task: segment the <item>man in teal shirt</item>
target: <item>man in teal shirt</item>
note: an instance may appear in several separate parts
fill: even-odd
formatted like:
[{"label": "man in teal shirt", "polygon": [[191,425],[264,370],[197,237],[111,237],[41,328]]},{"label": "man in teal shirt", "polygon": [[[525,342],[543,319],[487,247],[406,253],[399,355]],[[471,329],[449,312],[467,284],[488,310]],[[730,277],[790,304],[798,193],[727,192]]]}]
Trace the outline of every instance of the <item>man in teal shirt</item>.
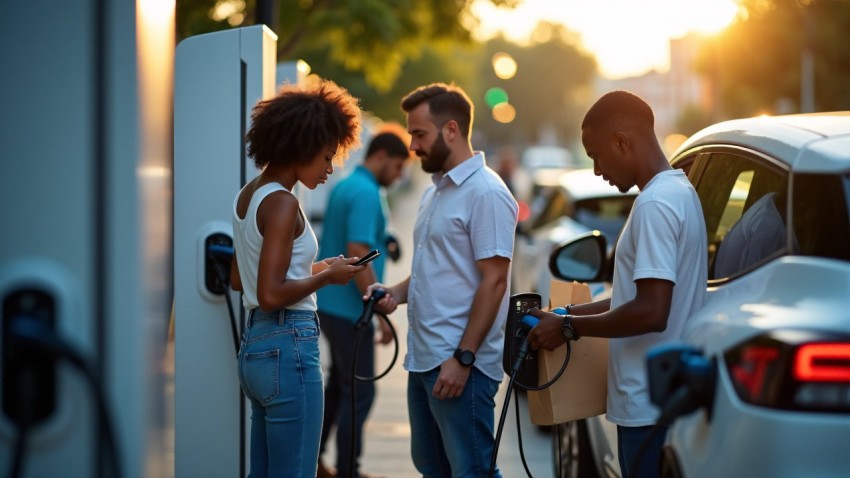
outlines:
[{"label": "man in teal shirt", "polygon": [[[405,142],[395,133],[386,132],[376,135],[370,142],[364,162],[335,186],[328,200],[320,242],[319,257],[333,257],[341,254],[347,257],[364,257],[371,249],[378,249],[382,254],[346,285],[324,287],[318,291],[318,309],[322,334],[329,342],[331,354],[331,365],[325,390],[325,407],[320,454],[324,452],[327,439],[332,429],[336,426],[337,468],[338,476],[368,476],[359,473],[358,462],[362,447],[362,429],[375,398],[375,382],[356,382],[355,464],[350,463],[352,433],[351,426],[351,369],[358,332],[354,327],[363,310],[362,295],[369,285],[383,280],[385,261],[387,255],[386,234],[388,211],[384,190],[400,177],[409,152]],[[357,356],[357,375],[362,376],[374,376],[374,325],[370,322],[362,334]],[[320,458],[318,478],[334,476],[333,472],[324,466]],[[391,336],[383,321],[380,342],[386,344],[391,340]]]}]

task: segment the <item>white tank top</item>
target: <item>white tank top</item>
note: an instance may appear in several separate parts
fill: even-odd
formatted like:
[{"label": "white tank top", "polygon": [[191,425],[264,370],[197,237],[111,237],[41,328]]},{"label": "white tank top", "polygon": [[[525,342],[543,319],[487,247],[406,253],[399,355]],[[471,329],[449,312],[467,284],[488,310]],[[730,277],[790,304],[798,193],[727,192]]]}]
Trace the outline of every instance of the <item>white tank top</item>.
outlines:
[{"label": "white tank top", "polygon": [[[262,202],[270,193],[278,191],[289,191],[279,183],[273,182],[259,187],[252,195],[245,217],[240,219],[236,209],[241,191],[234,200],[233,211],[234,247],[238,262],[240,276],[243,288],[243,306],[247,311],[259,307],[257,296],[257,281],[260,252],[263,244],[263,238],[258,229],[256,219],[257,210]],[[312,275],[312,267],[318,251],[318,243],[309,221],[298,206],[305,223],[304,232],[294,240],[290,264],[285,277],[289,280],[296,280],[308,278]],[[316,294],[312,293],[286,309],[317,311]]]}]

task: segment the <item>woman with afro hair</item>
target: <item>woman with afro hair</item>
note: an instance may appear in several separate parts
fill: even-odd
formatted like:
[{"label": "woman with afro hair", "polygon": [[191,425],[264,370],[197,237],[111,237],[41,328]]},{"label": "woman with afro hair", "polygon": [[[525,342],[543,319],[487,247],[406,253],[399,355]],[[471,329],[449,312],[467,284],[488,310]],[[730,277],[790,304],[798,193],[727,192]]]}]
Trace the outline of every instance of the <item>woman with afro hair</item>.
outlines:
[{"label": "woman with afro hair", "polygon": [[333,171],[335,162],[340,166],[353,148],[359,146],[360,112],[357,99],[332,81],[315,79],[302,86],[284,85],[273,98],[258,102],[252,112],[252,126],[247,134],[248,152],[261,172],[237,194],[233,208],[234,253],[231,271],[233,289],[242,291],[247,320],[238,355],[238,373],[241,386],[251,405],[250,477],[315,477],[323,415],[323,382],[319,356],[316,290],[328,284],[345,284],[366,267],[354,265],[358,258],[334,257],[315,262],[318,246],[316,237],[292,190],[298,181],[311,190],[324,183]]}]

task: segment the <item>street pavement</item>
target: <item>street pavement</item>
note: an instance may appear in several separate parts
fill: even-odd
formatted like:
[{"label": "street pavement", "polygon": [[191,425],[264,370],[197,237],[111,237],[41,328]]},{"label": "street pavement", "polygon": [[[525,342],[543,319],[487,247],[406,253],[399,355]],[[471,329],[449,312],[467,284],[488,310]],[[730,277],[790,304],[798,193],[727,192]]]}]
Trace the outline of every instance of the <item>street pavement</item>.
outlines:
[{"label": "street pavement", "polygon": [[[406,349],[407,324],[406,305],[402,305],[390,316],[399,337],[399,358],[392,370],[383,378],[376,382],[378,391],[376,401],[366,425],[363,454],[361,458],[361,472],[391,478],[412,478],[420,476],[416,471],[410,457],[410,429],[408,421],[406,397],[407,374],[402,365]],[[409,183],[390,192],[391,226],[397,233],[402,249],[401,259],[396,264],[388,260],[385,282],[392,285],[409,275],[413,248],[412,235],[415,218],[421,194],[430,182],[430,176],[421,171],[417,161],[412,165]],[[554,476],[550,430],[531,424],[528,418],[527,406],[521,393],[520,398],[520,424],[524,453],[531,475],[535,478],[550,478]],[[502,434],[497,462],[504,478],[512,478],[528,476],[521,461],[514,406],[515,399],[512,395]],[[392,345],[379,348],[376,355],[376,373],[385,370],[392,358],[393,349]],[[507,387],[507,377],[504,378],[496,398],[495,420],[498,425]],[[324,458],[326,465],[336,463],[333,450],[328,450]],[[323,362],[330,356],[325,347],[322,351]]]}]

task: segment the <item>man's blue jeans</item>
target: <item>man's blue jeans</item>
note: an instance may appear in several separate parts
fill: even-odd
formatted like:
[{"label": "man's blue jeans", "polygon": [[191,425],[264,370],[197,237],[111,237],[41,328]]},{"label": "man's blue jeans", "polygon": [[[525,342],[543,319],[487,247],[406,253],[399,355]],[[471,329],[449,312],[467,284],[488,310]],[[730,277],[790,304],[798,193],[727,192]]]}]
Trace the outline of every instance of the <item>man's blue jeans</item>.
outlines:
[{"label": "man's blue jeans", "polygon": [[637,472],[630,469],[635,458],[639,451],[644,438],[650,433],[654,426],[626,427],[617,425],[618,451],[621,473],[624,478],[655,478],[660,476],[660,462],[661,454],[668,428],[662,427],[647,445],[641,457]]},{"label": "man's blue jeans", "polygon": [[319,327],[316,313],[308,311],[281,310],[269,313],[254,309],[249,316],[238,356],[238,373],[241,387],[251,404],[251,423],[250,478],[279,477],[316,477],[316,472],[323,411],[323,381],[319,358]]},{"label": "man's blue jeans", "polygon": [[[500,382],[491,379],[473,366],[468,380],[460,397],[442,400],[435,397],[431,393],[440,371],[438,367],[428,372],[410,372],[408,382],[408,402],[411,436],[412,459],[416,468],[425,478],[461,477],[466,478],[487,477],[494,445],[494,421],[495,397]],[[493,476],[501,477],[498,468]]]}]

